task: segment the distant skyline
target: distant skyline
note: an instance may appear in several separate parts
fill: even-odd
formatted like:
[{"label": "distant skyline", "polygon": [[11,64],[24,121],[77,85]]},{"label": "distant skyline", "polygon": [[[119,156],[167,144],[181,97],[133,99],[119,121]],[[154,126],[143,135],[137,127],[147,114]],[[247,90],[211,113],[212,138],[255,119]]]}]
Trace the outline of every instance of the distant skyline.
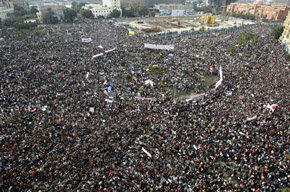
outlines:
[{"label": "distant skyline", "polygon": [[[40,2],[64,2],[69,4],[70,3],[74,1],[76,2],[80,2],[97,3],[102,3],[102,0],[22,0],[27,2],[31,5],[36,5]],[[152,6],[155,2],[156,4],[163,3],[180,3],[184,4],[185,2],[185,0],[143,0],[149,5],[147,6]],[[285,5],[290,6],[290,0],[258,0],[260,1],[264,4],[279,5]],[[244,3],[254,3],[258,1],[256,0],[237,0],[237,2]],[[123,2],[130,2],[134,0],[121,0],[121,4]],[[205,3],[205,0],[201,0],[199,1],[204,1]]]}]

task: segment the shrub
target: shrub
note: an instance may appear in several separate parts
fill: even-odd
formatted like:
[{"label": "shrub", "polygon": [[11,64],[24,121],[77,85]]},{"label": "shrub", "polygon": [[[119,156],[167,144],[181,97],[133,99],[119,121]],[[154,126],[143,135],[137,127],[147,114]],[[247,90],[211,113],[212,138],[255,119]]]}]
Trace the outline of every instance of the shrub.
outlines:
[{"label": "shrub", "polygon": [[129,75],[127,75],[126,78],[127,81],[130,81],[131,80],[131,76]]},{"label": "shrub", "polygon": [[94,17],[94,16],[91,10],[86,9],[82,8],[80,11],[80,13],[83,17],[88,18],[89,18],[93,19]]},{"label": "shrub", "polygon": [[277,41],[279,39],[282,34],[284,30],[284,26],[279,26],[275,28],[274,29],[273,34],[274,32],[274,37]]},{"label": "shrub", "polygon": [[19,30],[25,29],[29,29],[34,28],[37,26],[37,23],[16,23],[15,22],[14,27]]}]

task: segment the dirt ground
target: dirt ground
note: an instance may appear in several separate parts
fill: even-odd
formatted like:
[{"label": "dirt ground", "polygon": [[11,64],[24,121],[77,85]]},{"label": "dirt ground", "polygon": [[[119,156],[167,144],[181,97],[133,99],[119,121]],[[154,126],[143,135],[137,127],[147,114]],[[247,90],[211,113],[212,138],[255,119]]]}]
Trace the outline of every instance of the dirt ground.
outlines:
[{"label": "dirt ground", "polygon": [[226,28],[248,24],[254,24],[254,22],[252,21],[234,18],[229,18],[229,20],[227,21],[221,22],[221,21],[218,16],[215,24],[209,24],[211,25],[203,24],[202,25],[202,21],[204,17],[205,16],[199,15],[198,16],[194,16],[190,18],[186,17],[187,18],[154,18],[150,19],[150,18],[131,20],[120,20],[118,21],[120,24],[127,25],[135,31],[135,32],[140,33],[147,34],[143,31],[150,31],[150,29],[158,29],[157,31],[155,30],[151,30],[155,32],[146,32],[152,34],[153,34],[173,32],[179,32],[191,30],[191,29],[198,30],[202,27],[204,27],[207,29],[215,29]]}]

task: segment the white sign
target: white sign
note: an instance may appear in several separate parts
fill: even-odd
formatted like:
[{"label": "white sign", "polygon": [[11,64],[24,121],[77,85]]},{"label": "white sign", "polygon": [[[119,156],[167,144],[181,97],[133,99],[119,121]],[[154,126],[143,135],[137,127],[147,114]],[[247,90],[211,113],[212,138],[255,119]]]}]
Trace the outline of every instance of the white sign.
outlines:
[{"label": "white sign", "polygon": [[168,50],[174,50],[174,45],[162,45],[152,44],[144,43],[144,48],[153,49]]},{"label": "white sign", "polygon": [[88,43],[92,41],[92,38],[82,38],[82,42]]},{"label": "white sign", "polygon": [[99,57],[105,55],[102,53],[96,55],[94,55],[93,58]]}]

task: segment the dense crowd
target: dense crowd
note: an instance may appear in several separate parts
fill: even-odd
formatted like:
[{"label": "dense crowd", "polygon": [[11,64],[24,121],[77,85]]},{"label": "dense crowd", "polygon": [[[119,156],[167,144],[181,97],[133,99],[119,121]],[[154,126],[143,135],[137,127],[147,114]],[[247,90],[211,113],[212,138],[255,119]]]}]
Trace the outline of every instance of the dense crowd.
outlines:
[{"label": "dense crowd", "polygon": [[[125,28],[107,20],[89,20],[79,19],[76,23],[38,27],[37,32],[31,34],[1,30],[0,63],[1,151],[1,188],[5,191],[207,191],[277,191],[289,186],[289,142],[288,138],[289,116],[289,64],[285,59],[285,54],[282,48],[272,37],[272,26],[268,25],[243,26],[235,30],[224,32],[156,39],[148,37],[129,36]],[[215,90],[214,83],[206,85],[202,80],[201,76],[209,75],[212,69],[216,75],[220,65],[223,70],[223,84]],[[239,46],[238,37],[240,33],[251,29],[258,37],[257,43],[250,42],[244,47]],[[181,93],[188,90],[198,93],[206,92],[205,96],[199,100],[185,101],[176,99],[176,90]],[[171,44],[175,46],[173,51],[144,49],[143,43],[151,43],[165,45]],[[162,72],[152,73],[147,69],[151,65],[162,66]],[[93,38],[91,43],[83,43],[80,38]],[[277,104],[275,110],[270,110],[267,105]],[[102,57],[91,58],[98,53],[105,53]],[[229,53],[229,47],[234,45],[235,49]],[[145,84],[150,79],[154,84]],[[197,82],[201,82],[201,87],[196,87]],[[111,53],[104,52],[115,48]]]}]

